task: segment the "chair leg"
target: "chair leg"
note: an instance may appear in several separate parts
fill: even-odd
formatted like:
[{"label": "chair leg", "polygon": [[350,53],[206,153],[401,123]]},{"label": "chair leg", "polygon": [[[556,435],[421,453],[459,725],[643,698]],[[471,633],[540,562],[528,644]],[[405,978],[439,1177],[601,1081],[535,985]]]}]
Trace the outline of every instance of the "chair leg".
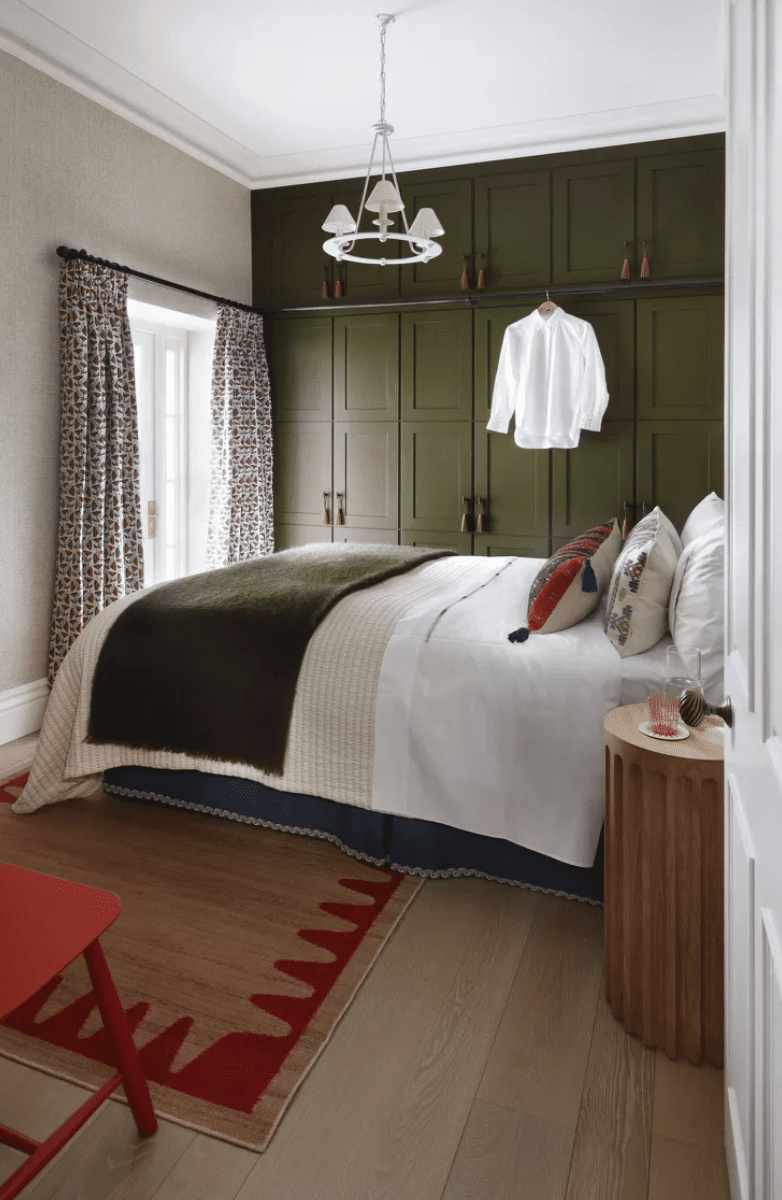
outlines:
[{"label": "chair leg", "polygon": [[84,954],[92,982],[97,1003],[104,1025],[115,1051],[124,1089],[139,1130],[142,1135],[151,1135],[157,1130],[157,1123],[148,1088],[124,1013],[111,975],[99,942],[96,938],[85,950]]}]

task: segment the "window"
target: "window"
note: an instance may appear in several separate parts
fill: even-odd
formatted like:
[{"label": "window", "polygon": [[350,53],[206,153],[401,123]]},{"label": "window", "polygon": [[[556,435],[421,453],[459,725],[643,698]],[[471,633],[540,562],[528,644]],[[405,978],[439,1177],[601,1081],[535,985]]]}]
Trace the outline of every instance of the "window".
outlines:
[{"label": "window", "polygon": [[205,569],[206,526],[208,517],[209,462],[209,386],[216,320],[182,313],[129,299],[128,306],[134,349],[139,430],[141,494],[145,587]]}]

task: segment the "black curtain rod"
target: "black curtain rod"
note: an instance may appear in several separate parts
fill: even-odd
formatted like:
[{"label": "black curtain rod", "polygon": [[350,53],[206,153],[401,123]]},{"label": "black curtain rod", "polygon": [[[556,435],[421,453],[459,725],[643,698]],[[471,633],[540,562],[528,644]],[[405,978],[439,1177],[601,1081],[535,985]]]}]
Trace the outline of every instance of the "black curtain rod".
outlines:
[{"label": "black curtain rod", "polygon": [[547,297],[582,297],[626,294],[630,292],[638,294],[650,293],[655,295],[665,291],[724,288],[724,276],[707,278],[664,281],[628,282],[577,287],[559,286],[540,287],[522,291],[494,292],[484,291],[429,299],[397,300],[350,303],[348,299],[339,304],[324,303],[310,306],[295,306],[266,310],[271,314],[305,312],[323,312],[353,309],[397,308],[463,303],[476,306],[482,301],[492,301],[541,300]]},{"label": "black curtain rod", "polygon": [[113,269],[117,271],[167,287],[235,308],[243,311],[259,313],[263,311],[246,304],[221,297],[168,280],[161,278],[88,254],[84,249],[78,250],[59,245],[56,250],[57,255],[67,261],[76,259],[89,262]]}]

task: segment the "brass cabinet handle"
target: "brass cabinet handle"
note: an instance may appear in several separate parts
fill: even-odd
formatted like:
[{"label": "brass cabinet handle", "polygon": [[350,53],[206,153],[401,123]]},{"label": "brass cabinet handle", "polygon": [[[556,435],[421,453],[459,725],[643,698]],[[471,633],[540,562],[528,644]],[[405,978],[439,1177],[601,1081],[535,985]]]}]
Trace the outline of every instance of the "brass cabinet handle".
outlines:
[{"label": "brass cabinet handle", "polygon": [[324,508],[322,520],[322,524],[326,526],[330,524],[329,515],[329,510],[328,503],[330,492],[324,490],[323,495],[323,502]]},{"label": "brass cabinet handle", "polygon": [[460,532],[465,533],[469,532],[468,521],[468,514],[471,501],[470,497],[463,496],[462,499],[463,510],[460,529]]},{"label": "brass cabinet handle", "polygon": [[343,512],[343,503],[344,493],[336,492],[337,502],[337,506],[335,520],[336,525],[344,525]]},{"label": "brass cabinet handle", "polygon": [[485,274],[483,266],[481,265],[482,261],[486,256],[481,253],[477,254],[477,259],[479,264],[479,268],[477,276],[476,287],[479,290],[483,290],[486,285]]},{"label": "brass cabinet handle", "polygon": [[486,505],[483,497],[477,496],[478,515],[476,520],[475,533],[483,533],[485,530],[484,514]]}]

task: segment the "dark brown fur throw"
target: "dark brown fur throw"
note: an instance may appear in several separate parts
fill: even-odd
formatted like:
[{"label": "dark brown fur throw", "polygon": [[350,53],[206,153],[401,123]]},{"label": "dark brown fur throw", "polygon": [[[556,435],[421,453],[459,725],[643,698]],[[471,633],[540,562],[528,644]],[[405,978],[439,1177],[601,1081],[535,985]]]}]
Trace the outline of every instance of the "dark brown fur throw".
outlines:
[{"label": "dark brown fur throw", "polygon": [[249,764],[278,775],[283,772],[287,739],[299,671],[310,637],[331,608],[347,594],[382,581],[450,552],[388,545],[312,545],[185,578],[155,588],[124,610],[112,626],[100,653],[93,681],[88,741],[186,753],[195,756]]}]

